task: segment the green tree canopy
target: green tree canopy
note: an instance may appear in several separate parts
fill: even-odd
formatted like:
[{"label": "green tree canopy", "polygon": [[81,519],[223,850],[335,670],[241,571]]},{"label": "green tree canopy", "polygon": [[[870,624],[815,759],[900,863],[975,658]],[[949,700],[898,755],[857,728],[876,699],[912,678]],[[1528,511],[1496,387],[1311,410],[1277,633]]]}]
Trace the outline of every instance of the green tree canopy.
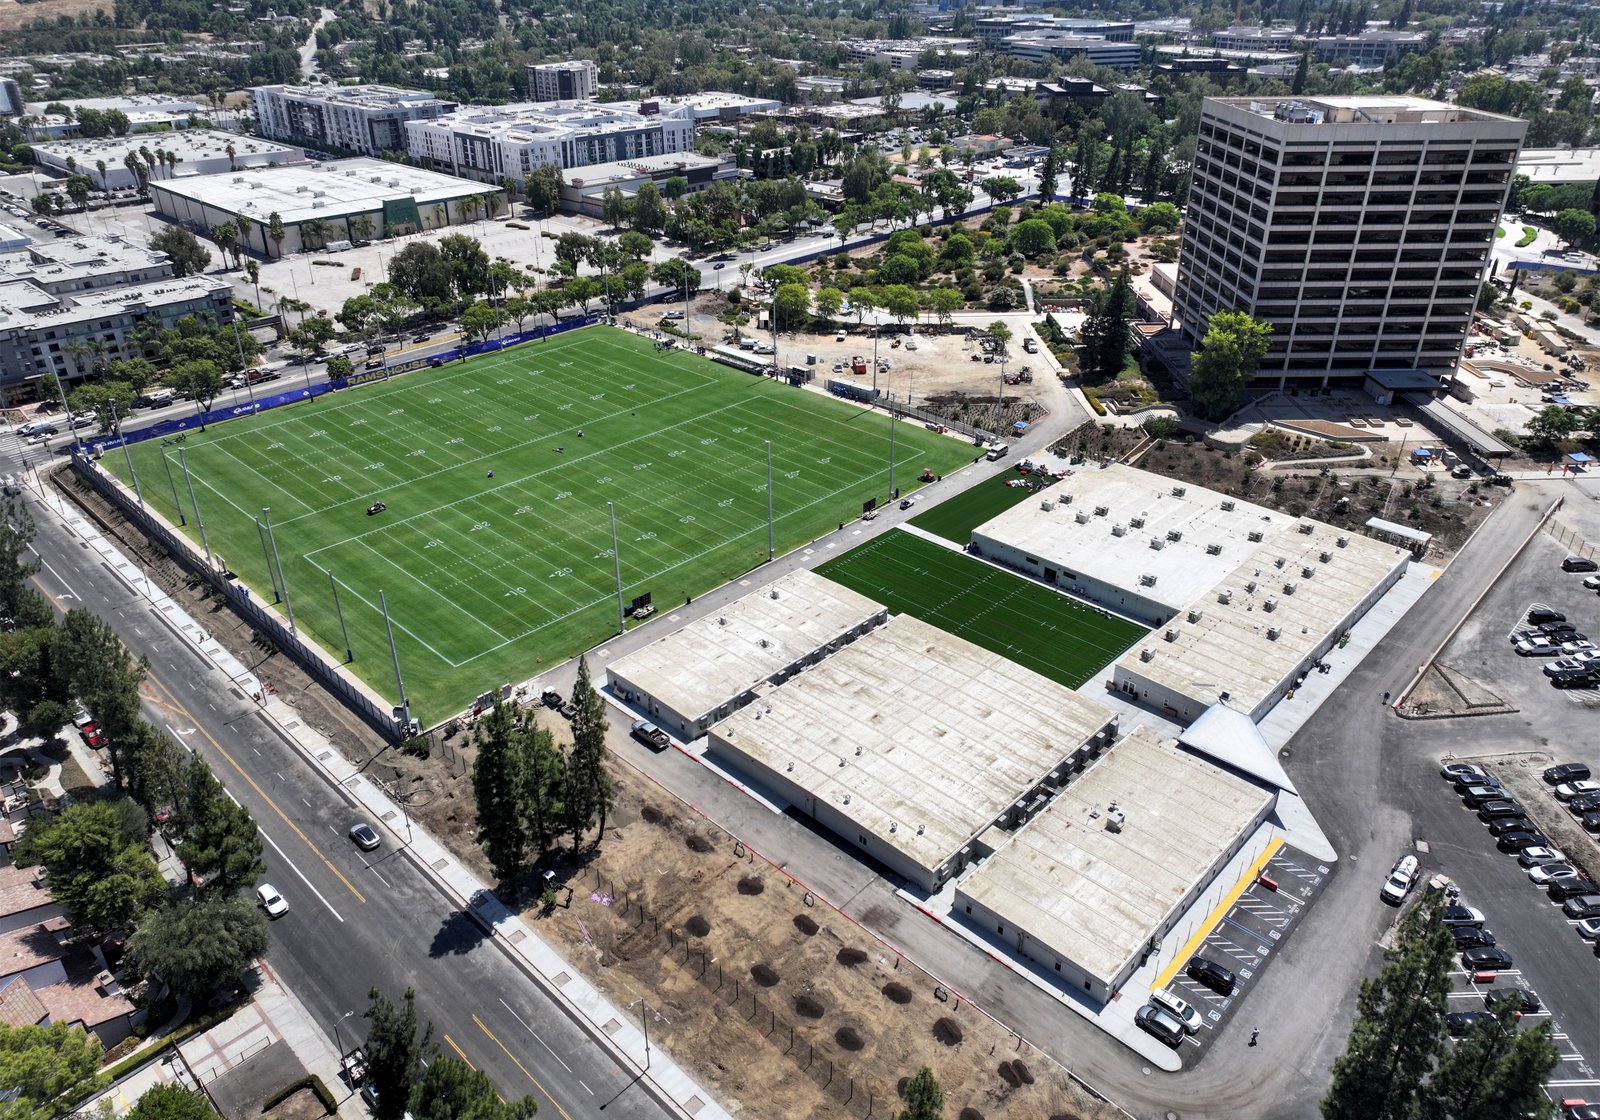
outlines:
[{"label": "green tree canopy", "polygon": [[181,813],[184,837],[176,853],[191,874],[205,882],[206,891],[220,893],[233,892],[252,884],[266,870],[262,858],[264,847],[258,828],[247,810],[230,798],[205,761],[195,757],[186,769]]},{"label": "green tree canopy", "polygon": [[537,1112],[537,1102],[530,1094],[513,1101],[502,1101],[492,1081],[483,1073],[452,1057],[442,1056],[432,1061],[413,1091],[411,1109],[416,1120],[524,1120]]},{"label": "green tree canopy", "polygon": [[1565,439],[1579,426],[1580,419],[1575,413],[1556,405],[1548,405],[1526,422],[1526,430],[1531,440],[1548,448]]},{"label": "green tree canopy", "polygon": [[125,1120],[217,1120],[217,1114],[203,1093],[188,1090],[176,1084],[158,1084],[145,1091],[127,1115]]},{"label": "green tree canopy", "polygon": [[80,1028],[60,1022],[45,1026],[12,1027],[0,1023],[0,1083],[17,1092],[19,1099],[3,1113],[8,1117],[46,1117],[55,1114],[49,1103],[64,1096],[75,1102],[110,1079],[96,1074],[104,1050],[99,1039]]},{"label": "green tree canopy", "polygon": [[408,987],[398,1008],[376,987],[369,992],[370,1006],[364,1014],[370,1025],[364,1049],[367,1057],[367,1076],[378,1097],[374,1109],[375,1120],[402,1120],[410,1104],[414,1081],[424,1062],[432,1058],[433,1053],[431,1024],[419,1033],[414,990]]},{"label": "green tree canopy", "polygon": [[1136,315],[1137,305],[1127,268],[1123,268],[1111,285],[1095,293],[1080,333],[1079,355],[1083,371],[1089,377],[1103,379],[1115,377],[1121,372],[1129,347],[1129,327]]},{"label": "green tree canopy", "polygon": [[265,915],[242,895],[211,895],[194,902],[181,902],[147,915],[127,942],[128,957],[143,976],[161,976],[175,991],[193,998],[203,998],[237,982],[243,972],[266,950],[270,940]]},{"label": "green tree canopy", "polygon": [[189,230],[176,226],[168,226],[149,239],[150,248],[167,254],[171,260],[175,276],[182,277],[202,273],[211,261],[211,254]]},{"label": "green tree canopy", "polygon": [[147,910],[159,904],[168,889],[146,844],[147,837],[127,835],[124,820],[112,801],[74,804],[53,819],[33,825],[15,855],[22,866],[37,862],[45,868],[51,892],[75,924],[101,936],[132,930]]},{"label": "green tree canopy", "polygon": [[904,1107],[896,1116],[896,1120],[938,1120],[942,1117],[945,1099],[942,1088],[929,1067],[924,1066],[908,1081],[903,1095]]},{"label": "green tree canopy", "polygon": [[1254,319],[1244,312],[1224,310],[1212,313],[1201,347],[1192,357],[1189,388],[1192,402],[1197,413],[1207,420],[1220,421],[1233,413],[1243,403],[1245,385],[1253,375],[1270,344],[1272,325]]},{"label": "green tree canopy", "polygon": [[1019,223],[1011,232],[1009,240],[1011,248],[1027,257],[1032,258],[1055,251],[1056,245],[1055,232],[1049,223],[1040,218],[1031,218]]},{"label": "green tree canopy", "polygon": [[1555,217],[1553,224],[1556,233],[1569,245],[1575,244],[1592,236],[1595,232],[1596,222],[1595,216],[1587,209],[1569,208],[1560,211]]}]

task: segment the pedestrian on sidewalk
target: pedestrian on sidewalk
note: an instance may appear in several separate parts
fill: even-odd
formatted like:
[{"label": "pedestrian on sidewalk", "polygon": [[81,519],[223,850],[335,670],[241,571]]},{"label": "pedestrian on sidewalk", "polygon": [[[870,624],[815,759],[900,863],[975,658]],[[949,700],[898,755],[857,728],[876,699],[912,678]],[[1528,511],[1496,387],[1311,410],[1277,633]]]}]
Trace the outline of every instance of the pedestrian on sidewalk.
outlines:
[{"label": "pedestrian on sidewalk", "polygon": [[1388,704],[1391,698],[1391,693],[1387,690],[1382,693],[1382,702],[1386,705]]},{"label": "pedestrian on sidewalk", "polygon": [[1248,1045],[1253,1048],[1258,1045],[1259,1027],[1253,1027]]}]

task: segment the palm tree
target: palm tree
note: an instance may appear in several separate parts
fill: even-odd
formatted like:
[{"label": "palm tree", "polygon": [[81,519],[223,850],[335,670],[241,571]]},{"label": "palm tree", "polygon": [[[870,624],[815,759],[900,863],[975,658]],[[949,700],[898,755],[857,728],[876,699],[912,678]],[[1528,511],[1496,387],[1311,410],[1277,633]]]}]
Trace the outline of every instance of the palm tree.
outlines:
[{"label": "palm tree", "polygon": [[328,230],[328,223],[321,218],[314,218],[300,223],[300,232],[303,243],[314,242],[318,248],[325,247]]},{"label": "palm tree", "polygon": [[102,159],[96,161],[96,168],[99,175],[101,192],[107,191],[106,173],[107,169],[107,162]]},{"label": "palm tree", "polygon": [[77,165],[77,161],[75,157],[68,155],[65,161],[67,172],[71,175],[76,173]]},{"label": "palm tree", "polygon": [[153,177],[156,167],[156,159],[147,145],[141,145],[138,150],[139,155],[148,169],[151,176]]},{"label": "palm tree", "polygon": [[263,226],[265,237],[273,242],[275,251],[278,257],[282,257],[281,244],[286,239],[287,232],[280,214],[275,211],[269,214],[267,223]]},{"label": "palm tree", "polygon": [[360,214],[349,221],[349,227],[352,238],[358,241],[369,241],[374,233],[375,224],[369,214]]},{"label": "palm tree", "polygon": [[[436,226],[443,226],[449,224],[448,202],[434,205],[434,213],[436,222]],[[457,204],[459,209],[460,203]]]},{"label": "palm tree", "polygon": [[243,268],[246,279],[253,285],[255,292],[255,307],[260,308],[261,304],[260,285],[259,287],[260,273],[259,264],[253,260],[243,262]]},{"label": "palm tree", "polygon": [[209,229],[208,236],[217,246],[223,258],[223,266],[225,270],[228,265],[228,257],[231,252],[237,258],[239,237],[240,233],[238,225],[233,220],[227,220]]},{"label": "palm tree", "polygon": [[168,178],[171,178],[174,172],[176,162],[178,162],[178,158],[174,152],[170,151],[165,151],[160,153],[163,161],[167,168]]},{"label": "palm tree", "polygon": [[231,141],[226,145],[225,150],[230,162],[230,171],[237,170],[236,153],[236,147]]}]

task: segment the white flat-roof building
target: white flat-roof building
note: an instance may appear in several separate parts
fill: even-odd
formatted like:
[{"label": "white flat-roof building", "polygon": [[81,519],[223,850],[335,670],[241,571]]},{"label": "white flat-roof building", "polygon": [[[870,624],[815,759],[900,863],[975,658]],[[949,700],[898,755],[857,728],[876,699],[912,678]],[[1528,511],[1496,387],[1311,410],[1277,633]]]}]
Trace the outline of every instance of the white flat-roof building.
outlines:
[{"label": "white flat-roof building", "polygon": [[[205,118],[211,111],[208,103],[161,93],[152,93],[143,95],[39,101],[28,102],[24,112],[35,120],[26,131],[32,139],[63,139],[80,135],[77,113],[85,109],[103,113],[115,111],[125,114],[129,120],[130,133],[153,129],[180,130],[187,127],[193,117]],[[72,117],[48,113],[47,109],[50,104],[59,104],[73,110]]]},{"label": "white flat-roof building", "polygon": [[[37,163],[68,173],[70,159],[78,174],[87,174],[99,189],[129,189],[137,187],[138,181],[126,162],[127,156],[160,150],[176,158],[174,164],[149,171],[149,177],[156,180],[214,174],[249,168],[303,163],[307,159],[303,149],[269,140],[211,129],[190,129],[153,135],[140,133],[122,137],[52,141],[32,145]],[[107,165],[103,174],[99,169],[100,162]]]},{"label": "white flat-roof building", "polygon": [[166,253],[129,243],[120,237],[104,237],[81,235],[44,242],[25,243],[14,250],[0,251],[0,284],[26,280],[50,295],[62,295],[76,292],[150,282],[171,277],[174,269]]},{"label": "white flat-roof building", "polygon": [[784,106],[780,100],[748,96],[728,92],[706,91],[697,93],[631,101],[606,102],[609,107],[637,112],[646,117],[663,113],[674,115],[685,111],[696,123],[734,123],[753,114],[776,112]]},{"label": "white flat-roof building", "polygon": [[387,153],[407,150],[406,121],[434,119],[453,110],[457,103],[440,99],[430,92],[377,85],[345,86],[305,86],[271,85],[252,89],[258,131],[264,136],[325,151],[346,152],[375,157]]},{"label": "white flat-roof building", "polygon": [[216,277],[201,275],[60,295],[52,294],[30,280],[0,281],[0,384],[28,395],[39,380],[55,372],[68,384],[87,375],[95,358],[93,350],[75,358],[76,343],[95,348],[107,359],[139,357],[144,351],[132,338],[137,326],[152,319],[169,328],[185,315],[212,316],[221,324],[233,321],[232,285]]},{"label": "white flat-roof building", "polygon": [[1116,41],[1102,37],[1057,31],[1029,31],[1010,35],[1001,41],[999,48],[1003,53],[1041,65],[1083,56],[1095,65],[1116,69],[1128,70],[1139,66],[1142,47],[1133,41]]},{"label": "white flat-roof building", "polygon": [[742,772],[922,890],[933,891],[977,856],[980,838],[992,828],[1015,827],[1039,810],[1056,787],[1115,736],[1113,711],[1004,658],[904,614],[876,628],[778,687],[758,687],[756,700],[710,730],[708,753],[730,769]]},{"label": "white flat-roof building", "polygon": [[979,554],[1154,626],[1165,622],[1227,573],[1260,542],[1292,527],[1294,517],[1192,484],[1181,483],[1119,463],[1102,470],[1079,470],[1044,493],[1042,500],[1017,505],[973,530],[972,542]]},{"label": "white flat-roof building", "polygon": [[688,183],[687,193],[698,193],[717,181],[736,178],[739,173],[736,165],[716,158],[687,152],[669,155],[641,157],[625,161],[569,169],[562,171],[561,209],[601,218],[604,213],[604,197],[607,190],[616,187],[631,199],[646,182],[664,183],[671,178],[682,178]]},{"label": "white flat-roof building", "polygon": [[1600,148],[1587,147],[1583,148],[1524,148],[1518,157],[1516,173],[1528,177],[1534,184],[1565,185],[1593,185],[1600,182]]},{"label": "white flat-roof building", "polygon": [[708,615],[607,666],[611,691],[647,714],[650,720],[686,743],[698,738],[713,724],[754,701],[758,685],[779,684],[888,620],[887,608],[841,585],[804,570],[786,575],[768,587],[741,598],[714,615]]},{"label": "white flat-roof building", "polygon": [[1273,808],[1276,794],[1188,753],[1142,726],[1119,742],[956,886],[955,911],[958,917],[1009,944],[1048,973],[1100,1002],[1108,1002],[1220,869],[1237,854]]},{"label": "white flat-roof building", "polygon": [[632,110],[591,102],[560,102],[467,107],[435,120],[411,121],[406,126],[410,155],[422,165],[494,184],[508,177],[521,182],[535,168],[552,163],[564,169],[674,153],[693,153],[695,124],[688,106],[666,107],[660,113],[646,116]]},{"label": "white flat-roof building", "polygon": [[[149,183],[149,190],[157,211],[184,223],[209,228],[229,219],[239,222],[246,248],[270,257],[303,250],[309,240],[313,248],[329,241],[352,238],[349,222],[363,215],[372,222],[373,236],[380,237],[437,228],[471,220],[483,211],[464,208],[461,201],[485,194],[483,185],[416,167],[375,159],[352,159],[270,168],[247,169],[232,173]],[[268,238],[268,229],[273,213],[279,216],[287,233],[280,246]],[[304,231],[309,223],[322,222],[322,237],[307,236]]]},{"label": "white flat-roof building", "polygon": [[569,60],[550,63],[529,63],[526,68],[529,82],[529,97],[537,102],[584,100],[593,98],[599,92],[598,68],[591,59]]}]

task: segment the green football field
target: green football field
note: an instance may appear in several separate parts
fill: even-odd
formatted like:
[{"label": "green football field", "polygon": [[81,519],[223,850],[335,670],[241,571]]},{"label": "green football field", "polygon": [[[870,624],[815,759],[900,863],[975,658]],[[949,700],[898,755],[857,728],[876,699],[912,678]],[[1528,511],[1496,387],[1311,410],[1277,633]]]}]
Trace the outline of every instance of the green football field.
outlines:
[{"label": "green football field", "polygon": [[[650,339],[596,326],[444,368],[413,373],[191,433],[181,445],[211,548],[260,595],[271,601],[273,585],[257,521],[268,506],[296,624],[337,656],[345,649],[329,579],[332,574],[355,656],[352,669],[383,695],[398,698],[380,607],[380,590],[387,599],[408,699],[424,723],[445,718],[500,683],[520,681],[616,632],[617,600],[608,503],[614,504],[624,600],[648,593],[661,613],[768,560],[767,448],[771,441],[774,545],[779,555],[859,515],[865,501],[889,496],[890,431],[886,417],[826,397],[723,367],[682,351],[656,352]],[[175,445],[155,439],[131,448],[145,498],[176,524],[180,491],[191,537],[200,541]],[[912,424],[895,428],[895,486],[911,490],[923,468],[942,475],[971,460],[970,446]],[[108,454],[102,465],[122,472],[123,455]],[[379,500],[388,509],[370,517],[366,508]]]},{"label": "green football field", "polygon": [[1147,632],[1143,626],[1111,616],[1051,589],[904,531],[894,530],[818,567],[817,572],[886,605],[892,613],[907,613],[1011,660],[1074,689],[1093,677]]},{"label": "green football field", "polygon": [[916,527],[964,546],[970,542],[972,530],[1011,508],[1028,500],[1038,500],[1036,493],[1024,487],[1005,486],[1006,480],[1017,477],[1013,471],[985,481],[941,502],[911,520]]}]

